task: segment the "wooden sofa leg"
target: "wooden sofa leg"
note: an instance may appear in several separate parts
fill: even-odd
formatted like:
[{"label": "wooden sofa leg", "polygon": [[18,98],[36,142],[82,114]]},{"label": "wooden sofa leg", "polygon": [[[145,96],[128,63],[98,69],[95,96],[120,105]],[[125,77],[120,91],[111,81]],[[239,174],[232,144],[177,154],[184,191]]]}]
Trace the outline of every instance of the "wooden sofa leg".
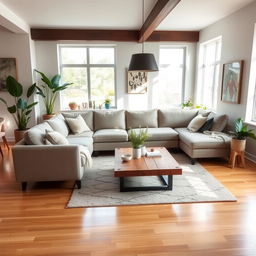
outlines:
[{"label": "wooden sofa leg", "polygon": [[191,158],[191,164],[194,165],[195,165],[196,161],[196,159],[195,158]]},{"label": "wooden sofa leg", "polygon": [[75,183],[78,189],[81,189],[81,180],[76,180],[76,182]]},{"label": "wooden sofa leg", "polygon": [[22,191],[26,191],[27,186],[27,182],[22,182],[21,185]]}]

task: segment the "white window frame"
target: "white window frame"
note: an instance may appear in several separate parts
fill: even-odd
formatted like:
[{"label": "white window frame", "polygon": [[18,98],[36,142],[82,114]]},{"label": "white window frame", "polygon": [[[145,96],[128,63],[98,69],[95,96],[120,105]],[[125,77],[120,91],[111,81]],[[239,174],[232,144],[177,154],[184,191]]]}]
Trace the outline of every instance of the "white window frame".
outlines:
[{"label": "white window frame", "polygon": [[[203,86],[204,86],[204,80],[205,76],[204,73],[205,69],[207,66],[205,62],[206,62],[206,52],[207,46],[210,44],[214,44],[215,42],[215,49],[216,49],[214,62],[209,65],[210,66],[214,66],[213,76],[212,87],[212,98],[213,106],[211,106],[211,109],[216,110],[216,107],[218,95],[219,81],[217,84],[216,81],[216,71],[218,64],[219,66],[219,70],[218,79],[220,78],[221,66],[221,54],[222,38],[223,37],[219,36],[217,37],[207,41],[200,44],[199,49],[199,58],[198,69],[197,73],[198,77],[201,76],[201,85],[199,86],[197,81],[197,95],[196,100],[199,105],[203,102],[204,93],[199,94],[203,88],[199,88]],[[220,57],[218,61],[217,59],[218,51],[218,47],[220,47]],[[198,82],[199,78],[197,78]]]},{"label": "white window frame", "polygon": [[[81,45],[65,44],[60,44],[59,46],[58,44],[58,49],[59,73],[62,74],[62,69],[66,67],[72,67],[74,68],[79,67],[86,68],[87,76],[88,95],[88,99],[84,99],[89,101],[90,103],[91,99],[91,89],[90,72],[90,68],[97,67],[102,67],[102,68],[106,67],[110,67],[114,68],[114,80],[115,100],[115,105],[111,105],[111,108],[117,108],[117,95],[116,74],[116,47],[113,45],[87,45],[79,44]],[[86,55],[87,61],[86,59],[86,64],[63,64],[62,62],[61,53],[61,49],[64,48],[85,48],[86,50]],[[114,51],[114,64],[90,64],[90,58],[89,49],[92,48],[112,48]],[[62,111],[63,107],[61,99],[61,91],[60,94],[60,105]]]},{"label": "white window frame", "polygon": [[160,61],[160,50],[163,49],[182,49],[184,51],[183,58],[183,64],[182,64],[179,66],[183,69],[182,76],[182,83],[181,100],[180,105],[185,99],[185,88],[186,74],[186,70],[187,50],[187,46],[168,45],[167,45],[160,45],[159,52],[159,66],[161,70],[161,67],[165,67],[169,65],[167,64],[161,64]]}]

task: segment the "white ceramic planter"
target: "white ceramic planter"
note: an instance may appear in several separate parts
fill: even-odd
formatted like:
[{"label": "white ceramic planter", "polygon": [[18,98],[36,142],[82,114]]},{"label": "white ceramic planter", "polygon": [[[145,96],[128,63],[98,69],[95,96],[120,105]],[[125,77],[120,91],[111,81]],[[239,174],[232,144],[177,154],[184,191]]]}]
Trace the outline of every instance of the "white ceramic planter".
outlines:
[{"label": "white ceramic planter", "polygon": [[136,159],[141,158],[141,148],[133,148],[133,158]]}]

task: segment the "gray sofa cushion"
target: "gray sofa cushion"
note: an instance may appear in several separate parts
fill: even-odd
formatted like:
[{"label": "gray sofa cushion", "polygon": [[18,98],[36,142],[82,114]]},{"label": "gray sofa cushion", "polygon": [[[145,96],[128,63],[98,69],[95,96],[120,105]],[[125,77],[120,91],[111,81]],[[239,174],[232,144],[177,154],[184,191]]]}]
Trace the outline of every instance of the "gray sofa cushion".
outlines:
[{"label": "gray sofa cushion", "polygon": [[95,131],[103,129],[125,129],[125,112],[124,110],[112,111],[107,111],[103,110],[101,111],[95,111],[94,114],[94,123]]},{"label": "gray sofa cushion", "polygon": [[197,133],[191,132],[186,128],[177,128],[175,129],[179,134],[180,141],[181,141],[193,149],[212,149],[225,148],[229,148],[231,139],[229,136],[212,136],[201,133]]},{"label": "gray sofa cushion", "polygon": [[58,132],[62,134],[63,136],[67,137],[69,133],[69,130],[67,125],[65,121],[65,119],[62,114],[59,114],[49,120],[47,120],[48,124],[52,127],[53,130]]},{"label": "gray sofa cushion", "polygon": [[53,130],[50,125],[46,122],[41,123],[33,127],[26,132],[24,136],[25,143],[28,145],[44,145],[44,138],[46,133],[46,129],[48,131],[53,131]]},{"label": "gray sofa cushion", "polygon": [[62,112],[62,114],[64,117],[65,118],[70,118],[74,117],[72,118],[79,116],[77,115],[81,115],[84,119],[86,123],[91,130],[93,130],[94,126],[93,128],[93,111],[91,110],[84,110],[82,111]]},{"label": "gray sofa cushion", "polygon": [[187,127],[190,121],[197,115],[198,111],[199,110],[192,110],[172,109],[166,109],[164,110],[159,110],[158,116],[159,118],[159,127],[167,127],[176,128],[183,127]]},{"label": "gray sofa cushion", "polygon": [[[160,128],[148,128],[148,133],[150,136],[148,140],[146,141],[159,141],[174,140],[178,140],[178,134],[174,129],[167,127],[164,127]],[[135,132],[139,133],[140,131],[140,129],[136,128],[138,129],[132,129],[136,131]]]},{"label": "gray sofa cushion", "polygon": [[68,137],[71,138],[75,138],[88,137],[92,137],[93,136],[93,132],[91,131],[85,131],[87,132],[83,132],[78,134],[69,134]]},{"label": "gray sofa cushion", "polygon": [[158,127],[157,112],[156,108],[152,110],[140,111],[127,111],[126,114],[126,125],[127,129],[134,128],[138,128],[142,127],[143,128],[147,127],[150,128],[154,128]]},{"label": "gray sofa cushion", "polygon": [[228,116],[226,115],[219,115],[215,113],[211,112],[209,116],[208,115],[208,119],[210,118],[214,118],[213,123],[213,127],[212,125],[211,131],[214,131],[221,132],[225,129],[228,122]]},{"label": "gray sofa cushion", "polygon": [[103,129],[95,132],[93,136],[94,142],[123,142],[128,141],[128,135],[126,130],[120,129]]},{"label": "gray sofa cushion", "polygon": [[92,137],[78,137],[70,136],[70,134],[67,138],[67,139],[69,143],[69,144],[80,145],[86,146],[91,154],[92,154],[93,150],[93,141]]}]

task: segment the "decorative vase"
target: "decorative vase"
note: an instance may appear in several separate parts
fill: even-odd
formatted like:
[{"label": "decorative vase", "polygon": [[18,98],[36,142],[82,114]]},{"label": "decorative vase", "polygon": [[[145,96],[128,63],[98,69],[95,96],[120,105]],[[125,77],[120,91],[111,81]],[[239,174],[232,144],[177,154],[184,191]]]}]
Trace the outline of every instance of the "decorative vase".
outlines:
[{"label": "decorative vase", "polygon": [[76,103],[69,103],[69,106],[71,110],[77,110],[78,106]]},{"label": "decorative vase", "polygon": [[15,129],[14,131],[15,143],[17,143],[24,138],[24,134],[26,133],[28,129],[24,130]]},{"label": "decorative vase", "polygon": [[110,109],[110,104],[109,103],[105,103],[105,109]]},{"label": "decorative vase", "polygon": [[141,149],[141,156],[146,156],[147,150],[146,151],[146,146],[142,146]]},{"label": "decorative vase", "polygon": [[42,116],[43,120],[48,120],[55,116],[55,114],[45,114]]},{"label": "decorative vase", "polygon": [[232,138],[231,143],[231,148],[232,150],[237,152],[241,152],[245,151],[246,144],[246,140],[240,140]]},{"label": "decorative vase", "polygon": [[136,159],[141,158],[141,148],[133,148],[133,158]]}]

